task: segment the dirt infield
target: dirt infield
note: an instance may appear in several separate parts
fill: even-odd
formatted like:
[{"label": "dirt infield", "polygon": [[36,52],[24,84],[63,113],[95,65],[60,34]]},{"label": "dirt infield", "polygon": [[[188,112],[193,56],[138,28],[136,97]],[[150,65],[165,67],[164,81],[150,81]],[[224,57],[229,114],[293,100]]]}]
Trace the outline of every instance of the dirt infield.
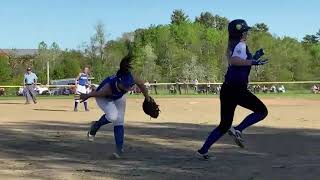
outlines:
[{"label": "dirt infield", "polygon": [[[72,179],[76,180],[83,179],[144,179],[160,180],[169,179],[217,179],[234,180],[232,179],[259,180],[282,179],[313,180],[320,178],[320,112],[319,108],[320,100],[286,99],[263,99],[269,109],[269,115],[266,120],[244,132],[246,149],[240,149],[235,145],[230,137],[225,136],[211,149],[210,154],[217,159],[206,162],[195,159],[194,153],[201,145],[207,135],[219,121],[219,100],[214,98],[163,98],[158,99],[162,112],[160,118],[152,121],[141,112],[142,99],[129,99],[127,105],[125,147],[125,156],[120,160],[110,160],[109,155],[113,152],[114,146],[112,126],[103,127],[97,135],[96,142],[87,142],[85,138],[89,122],[100,117],[101,113],[93,101],[90,102],[91,112],[72,112],[73,100],[41,100],[35,105],[24,105],[22,100],[0,100],[0,179]],[[238,108],[235,118],[235,124],[242,120],[249,111]]]}]

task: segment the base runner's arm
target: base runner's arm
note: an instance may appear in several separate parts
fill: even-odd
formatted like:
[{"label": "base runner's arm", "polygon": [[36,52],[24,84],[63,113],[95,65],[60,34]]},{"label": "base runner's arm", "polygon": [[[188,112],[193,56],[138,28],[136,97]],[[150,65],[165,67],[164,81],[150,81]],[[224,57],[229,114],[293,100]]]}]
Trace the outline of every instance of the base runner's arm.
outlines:
[{"label": "base runner's arm", "polygon": [[135,82],[136,84],[139,88],[143,94],[146,99],[149,99],[149,95],[148,90],[145,85],[143,80],[136,78],[135,77]]}]

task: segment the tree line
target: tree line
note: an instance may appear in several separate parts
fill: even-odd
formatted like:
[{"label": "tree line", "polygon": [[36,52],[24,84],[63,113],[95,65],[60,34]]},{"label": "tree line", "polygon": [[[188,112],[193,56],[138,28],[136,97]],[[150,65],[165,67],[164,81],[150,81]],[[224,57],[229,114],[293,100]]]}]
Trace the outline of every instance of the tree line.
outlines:
[{"label": "tree line", "polygon": [[[138,29],[133,32],[125,33],[119,38],[115,40],[107,40],[104,25],[99,22],[95,27],[95,32],[87,43],[82,44],[78,50],[68,49],[62,50],[56,42],[48,45],[44,42],[39,42],[38,53],[34,55],[17,56],[13,54],[8,57],[1,57],[0,64],[0,82],[8,84],[20,84],[26,67],[31,66],[37,74],[41,83],[46,83],[46,64],[49,60],[51,79],[59,79],[76,77],[82,67],[86,66],[90,67],[92,76],[94,76],[96,82],[101,81],[105,76],[113,74],[118,68],[121,58],[128,53],[126,41],[132,41],[134,59],[133,64],[135,73],[143,79],[150,81],[156,80],[160,82],[174,82],[178,79],[189,80],[197,79],[201,81],[221,82],[227,68],[226,51],[228,35],[227,30],[228,19],[224,17],[207,12],[203,12],[193,20],[186,15],[183,10],[174,10],[171,16],[171,23],[164,25],[151,25],[147,28]],[[253,68],[251,75],[251,81],[288,81],[311,80],[320,80],[320,31],[312,35],[306,35],[302,41],[289,37],[279,37],[270,33],[267,25],[263,23],[257,23],[253,27],[248,40],[248,44],[252,52],[264,47],[266,53],[265,57],[269,59],[269,64],[263,67]]]}]

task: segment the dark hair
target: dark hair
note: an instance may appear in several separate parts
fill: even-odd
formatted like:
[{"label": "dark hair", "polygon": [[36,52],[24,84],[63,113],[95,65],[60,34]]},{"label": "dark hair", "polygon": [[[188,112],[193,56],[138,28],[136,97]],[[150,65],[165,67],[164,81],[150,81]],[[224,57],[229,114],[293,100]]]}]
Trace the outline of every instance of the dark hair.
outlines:
[{"label": "dark hair", "polygon": [[125,42],[125,43],[127,47],[128,51],[128,54],[124,57],[122,59],[120,63],[120,68],[117,73],[117,76],[125,75],[131,73],[132,65],[133,56],[132,47],[131,43],[128,41]]},{"label": "dark hair", "polygon": [[128,55],[124,56],[126,57],[123,57],[120,63],[120,68],[118,72],[122,74],[126,74],[131,72],[132,66],[132,56]]},{"label": "dark hair", "polygon": [[239,37],[234,37],[229,35],[228,42],[227,50],[226,54],[228,58],[232,55],[232,53],[234,50],[237,44],[240,42],[241,38]]},{"label": "dark hair", "polygon": [[[227,53],[226,51],[227,58],[230,58],[231,57],[234,50],[237,45],[241,40],[241,38],[237,37],[238,38],[232,37],[229,36],[228,42]],[[248,57],[246,58],[248,59],[252,59],[252,54],[251,54],[249,49],[247,45],[246,47],[246,53]]]}]

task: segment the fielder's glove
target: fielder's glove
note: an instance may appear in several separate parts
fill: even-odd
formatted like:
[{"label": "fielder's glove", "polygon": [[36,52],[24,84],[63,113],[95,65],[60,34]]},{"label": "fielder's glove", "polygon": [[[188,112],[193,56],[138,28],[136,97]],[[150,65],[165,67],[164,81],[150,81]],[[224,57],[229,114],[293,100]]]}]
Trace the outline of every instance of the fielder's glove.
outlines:
[{"label": "fielder's glove", "polygon": [[143,110],[145,113],[146,114],[152,117],[153,118],[157,118],[159,115],[160,111],[159,106],[154,100],[152,97],[148,97],[150,98],[145,98],[145,99],[142,106]]}]

